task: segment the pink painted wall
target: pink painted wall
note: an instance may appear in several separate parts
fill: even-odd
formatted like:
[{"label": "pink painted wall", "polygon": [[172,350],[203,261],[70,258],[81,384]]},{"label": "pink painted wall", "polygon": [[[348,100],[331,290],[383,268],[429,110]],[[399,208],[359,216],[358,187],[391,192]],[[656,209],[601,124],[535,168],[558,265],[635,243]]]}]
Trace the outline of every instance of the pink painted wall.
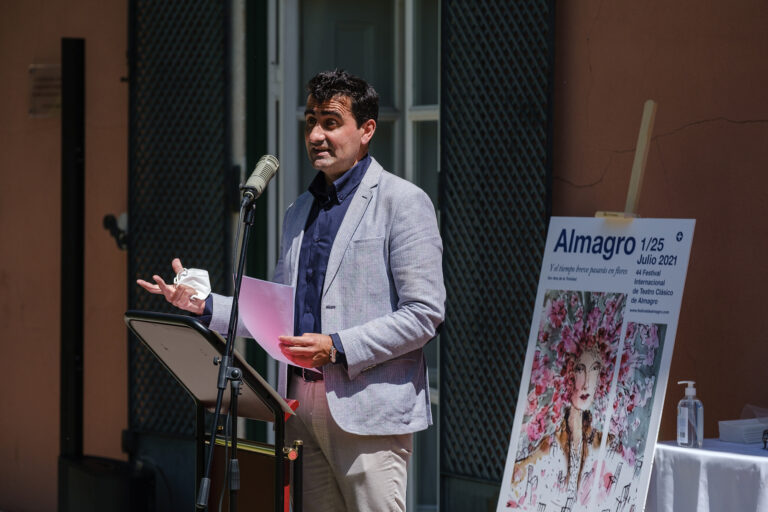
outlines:
[{"label": "pink painted wall", "polygon": [[[623,209],[643,102],[650,97],[660,103],[639,208],[644,217],[696,217],[697,227],[669,381],[695,379],[705,406],[706,436],[717,436],[716,420],[737,417],[745,403],[768,405],[768,387],[765,382],[767,315],[763,313],[762,285],[768,283],[768,266],[762,262],[768,246],[768,202],[762,198],[768,185],[768,64],[768,5],[761,0],[608,2],[587,0],[557,2],[556,18],[555,121],[553,208],[555,215],[592,216],[596,210]],[[0,509],[12,512],[56,509],[56,460],[59,450],[59,298],[60,120],[27,118],[27,67],[33,63],[58,63],[61,37],[86,38],[86,170],[85,453],[121,459],[120,431],[127,426],[126,336],[121,317],[126,307],[126,259],[100,225],[104,214],[126,211],[128,87],[119,78],[126,75],[127,3],[90,0],[7,0],[0,5],[0,241],[0,312],[6,320],[2,326],[3,364],[0,385]],[[670,387],[662,420],[662,439],[674,436],[674,407],[683,391]]]},{"label": "pink painted wall", "polygon": [[653,98],[659,104],[638,212],[644,217],[696,218],[697,223],[662,421],[660,439],[674,439],[676,404],[684,393],[676,380],[694,379],[705,406],[705,437],[717,437],[717,420],[738,418],[745,403],[768,406],[767,364],[768,323],[762,287],[768,285],[768,202],[765,198],[768,182],[768,3],[758,0],[734,2],[682,0],[678,1],[612,2],[591,0],[556,3],[556,36],[553,211],[555,215],[590,216],[597,210],[621,211],[624,207],[644,100]]},{"label": "pink painted wall", "polygon": [[119,79],[127,74],[127,1],[4,0],[0,5],[0,241],[0,313],[3,319],[2,332],[3,365],[0,377],[0,511],[55,511],[57,500],[57,457],[59,452],[60,262],[60,118],[36,119],[28,117],[28,65],[35,63],[59,63],[61,37],[81,37],[86,39],[86,112],[85,296],[84,453],[121,459],[120,431],[127,426],[126,332],[121,318],[126,306],[126,258],[101,226],[103,215],[127,210],[128,86]]}]

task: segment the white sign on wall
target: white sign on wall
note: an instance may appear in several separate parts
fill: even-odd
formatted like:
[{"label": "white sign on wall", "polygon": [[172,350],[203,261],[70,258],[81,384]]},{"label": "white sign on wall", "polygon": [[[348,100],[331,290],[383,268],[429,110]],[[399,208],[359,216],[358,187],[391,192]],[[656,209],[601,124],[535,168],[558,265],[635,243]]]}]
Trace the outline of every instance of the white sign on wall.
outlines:
[{"label": "white sign on wall", "polygon": [[657,219],[553,218],[550,222],[518,401],[497,511],[521,510],[541,512],[607,511],[643,511],[668,376],[694,228],[694,220]]}]

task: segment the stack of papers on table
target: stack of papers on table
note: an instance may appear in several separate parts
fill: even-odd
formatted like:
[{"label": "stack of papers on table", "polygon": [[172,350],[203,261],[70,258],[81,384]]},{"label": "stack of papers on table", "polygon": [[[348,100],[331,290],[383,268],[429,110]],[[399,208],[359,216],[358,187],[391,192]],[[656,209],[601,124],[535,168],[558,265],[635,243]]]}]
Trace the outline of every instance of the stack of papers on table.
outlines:
[{"label": "stack of papers on table", "polygon": [[719,438],[721,441],[741,443],[755,443],[762,442],[763,431],[768,429],[768,418],[750,418],[746,419],[725,421],[719,421]]}]

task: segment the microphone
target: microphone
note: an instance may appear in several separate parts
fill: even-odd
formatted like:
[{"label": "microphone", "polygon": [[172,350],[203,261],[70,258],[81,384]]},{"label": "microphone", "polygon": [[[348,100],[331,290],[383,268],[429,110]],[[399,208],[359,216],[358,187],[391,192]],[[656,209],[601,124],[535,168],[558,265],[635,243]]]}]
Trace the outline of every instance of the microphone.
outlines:
[{"label": "microphone", "polygon": [[263,192],[269,182],[276,173],[279,166],[279,162],[277,158],[271,155],[263,155],[256,164],[252,173],[244,185],[240,186],[243,191],[243,202],[247,201],[251,202],[258,198]]}]

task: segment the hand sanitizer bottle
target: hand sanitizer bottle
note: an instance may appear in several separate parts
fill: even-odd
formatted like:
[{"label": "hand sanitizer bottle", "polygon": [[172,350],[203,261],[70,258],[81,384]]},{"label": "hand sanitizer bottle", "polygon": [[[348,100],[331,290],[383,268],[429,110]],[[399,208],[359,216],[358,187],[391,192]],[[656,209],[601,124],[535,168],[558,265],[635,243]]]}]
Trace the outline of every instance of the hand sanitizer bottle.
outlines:
[{"label": "hand sanitizer bottle", "polygon": [[677,444],[680,446],[701,448],[703,443],[703,404],[696,396],[695,381],[679,381],[678,384],[686,384],[685,397],[679,401],[677,411]]}]

